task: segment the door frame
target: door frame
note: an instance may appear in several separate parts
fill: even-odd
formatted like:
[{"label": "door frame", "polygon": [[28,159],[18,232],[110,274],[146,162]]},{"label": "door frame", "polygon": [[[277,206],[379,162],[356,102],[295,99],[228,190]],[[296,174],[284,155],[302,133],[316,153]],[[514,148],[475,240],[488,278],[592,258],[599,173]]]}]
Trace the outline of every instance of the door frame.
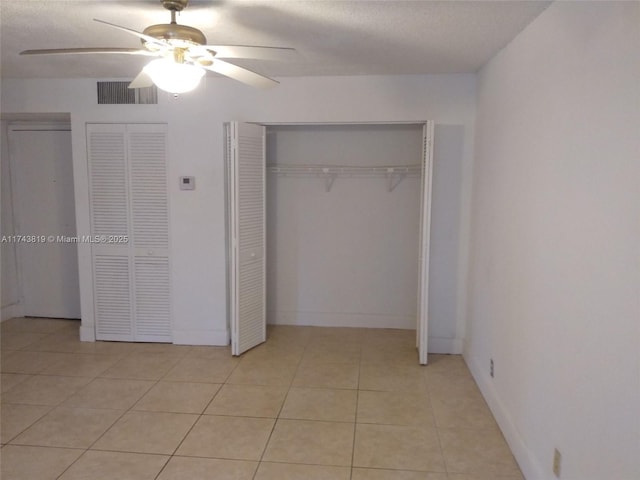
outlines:
[{"label": "door frame", "polygon": [[[23,235],[17,227],[21,225],[22,219],[22,215],[20,211],[20,207],[16,208],[16,199],[15,195],[17,179],[17,175],[15,165],[16,160],[15,155],[15,148],[11,133],[23,131],[60,131],[72,133],[71,122],[65,119],[53,120],[35,120],[7,120],[6,129],[8,147],[7,150],[8,155],[9,177],[12,204],[11,208],[12,220],[14,235]],[[24,263],[22,250],[17,243],[15,246],[16,277],[18,292],[18,302],[20,316],[24,316],[27,312],[25,310],[26,303],[24,289],[24,275],[23,271]],[[81,319],[81,300],[79,288],[78,289],[78,295],[79,303],[78,307],[79,315]],[[74,200],[74,222],[77,220]],[[75,197],[75,190],[72,176],[72,188]],[[73,244],[76,248],[75,256],[78,257],[77,248],[77,244]],[[71,167],[73,170],[73,158],[70,158]],[[77,234],[77,224],[76,226],[76,236]]]},{"label": "door frame", "polygon": [[[424,143],[421,162],[424,166],[422,177],[420,197],[421,206],[420,213],[420,234],[419,257],[422,261],[419,270],[418,287],[418,308],[416,316],[416,344],[419,354],[419,363],[425,366],[428,362],[429,276],[431,219],[432,207],[433,152],[434,144],[435,120],[409,120],[407,121],[375,121],[323,122],[272,122],[254,121],[246,122],[260,125],[264,127],[275,126],[322,126],[385,125],[418,125],[423,126],[423,139]],[[226,284],[226,306],[227,328],[230,338],[233,333],[231,326],[231,262],[230,258],[232,245],[231,218],[233,207],[232,203],[229,166],[227,160],[230,147],[226,139],[227,129],[223,127],[225,137],[223,142],[224,148],[225,210]],[[266,154],[264,160],[266,167]]]}]

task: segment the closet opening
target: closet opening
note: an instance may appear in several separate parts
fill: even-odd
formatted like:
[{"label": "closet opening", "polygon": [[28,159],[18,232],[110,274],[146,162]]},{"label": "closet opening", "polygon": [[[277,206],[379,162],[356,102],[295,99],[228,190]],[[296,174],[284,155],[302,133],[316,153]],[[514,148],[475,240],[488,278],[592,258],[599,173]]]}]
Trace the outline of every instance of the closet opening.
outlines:
[{"label": "closet opening", "polygon": [[[360,124],[306,124],[262,126],[264,156],[261,160],[254,158],[259,148],[257,141],[250,147],[242,125],[250,127],[257,139],[259,132],[256,125],[235,124],[237,138],[228,142],[228,159],[244,151],[248,156],[234,167],[233,162],[226,162],[229,175],[230,257],[230,318],[233,354],[237,354],[260,343],[259,316],[264,315],[266,324],[324,327],[351,327],[417,330],[417,344],[420,348],[420,363],[426,363],[428,262],[433,123]],[[242,326],[243,311],[254,316],[252,328]],[[252,344],[242,342],[243,331],[256,339]],[[242,299],[243,285],[254,289]],[[264,162],[261,181],[258,180],[260,161]],[[255,276],[242,278],[242,268]],[[264,286],[259,286],[259,275],[264,275]],[[233,133],[234,124],[228,124],[228,133]],[[249,173],[251,161],[256,168]]]}]

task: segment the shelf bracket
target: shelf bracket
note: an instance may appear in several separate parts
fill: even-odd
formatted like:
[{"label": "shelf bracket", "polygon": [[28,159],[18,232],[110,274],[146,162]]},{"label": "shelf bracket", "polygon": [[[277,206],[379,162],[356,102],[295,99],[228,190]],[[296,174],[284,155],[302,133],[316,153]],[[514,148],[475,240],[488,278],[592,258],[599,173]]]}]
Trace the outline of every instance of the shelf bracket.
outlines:
[{"label": "shelf bracket", "polygon": [[337,173],[329,173],[329,169],[323,168],[323,173],[325,181],[325,189],[327,193],[330,192],[334,182],[337,177]]},{"label": "shelf bracket", "polygon": [[387,188],[388,192],[392,192],[404,179],[406,177],[406,173],[396,173],[392,167],[387,170]]}]

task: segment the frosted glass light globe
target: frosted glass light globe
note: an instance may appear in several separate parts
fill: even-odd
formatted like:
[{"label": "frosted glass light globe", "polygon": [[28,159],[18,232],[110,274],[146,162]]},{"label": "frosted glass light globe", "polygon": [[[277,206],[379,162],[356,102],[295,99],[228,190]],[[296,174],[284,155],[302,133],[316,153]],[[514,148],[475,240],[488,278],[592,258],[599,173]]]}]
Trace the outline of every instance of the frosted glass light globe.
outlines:
[{"label": "frosted glass light globe", "polygon": [[157,87],[165,91],[176,94],[191,91],[197,87],[205,73],[203,69],[190,64],[178,63],[164,59],[157,59],[150,62],[143,70],[147,73]]}]

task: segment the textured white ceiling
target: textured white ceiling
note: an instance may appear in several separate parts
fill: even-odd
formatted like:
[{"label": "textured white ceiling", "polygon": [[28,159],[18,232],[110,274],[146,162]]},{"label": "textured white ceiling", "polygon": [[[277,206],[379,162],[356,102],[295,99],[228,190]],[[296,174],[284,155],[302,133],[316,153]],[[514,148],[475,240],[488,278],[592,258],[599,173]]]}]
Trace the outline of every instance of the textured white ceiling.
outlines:
[{"label": "textured white ceiling", "polygon": [[[238,44],[294,47],[300,53],[295,61],[286,63],[242,60],[235,63],[274,77],[289,76],[451,73],[475,72],[546,8],[550,1],[499,1],[301,0],[234,0],[204,1],[192,0],[188,8],[179,15],[178,22],[202,29],[210,44]],[[152,23],[169,23],[169,12],[162,8],[159,0],[130,1],[112,0],[0,0],[1,76],[7,78],[134,77],[149,59],[122,55],[28,56],[19,57],[18,52],[27,49],[85,47],[136,47],[141,44],[136,37],[91,20],[96,18],[141,31]]]}]

